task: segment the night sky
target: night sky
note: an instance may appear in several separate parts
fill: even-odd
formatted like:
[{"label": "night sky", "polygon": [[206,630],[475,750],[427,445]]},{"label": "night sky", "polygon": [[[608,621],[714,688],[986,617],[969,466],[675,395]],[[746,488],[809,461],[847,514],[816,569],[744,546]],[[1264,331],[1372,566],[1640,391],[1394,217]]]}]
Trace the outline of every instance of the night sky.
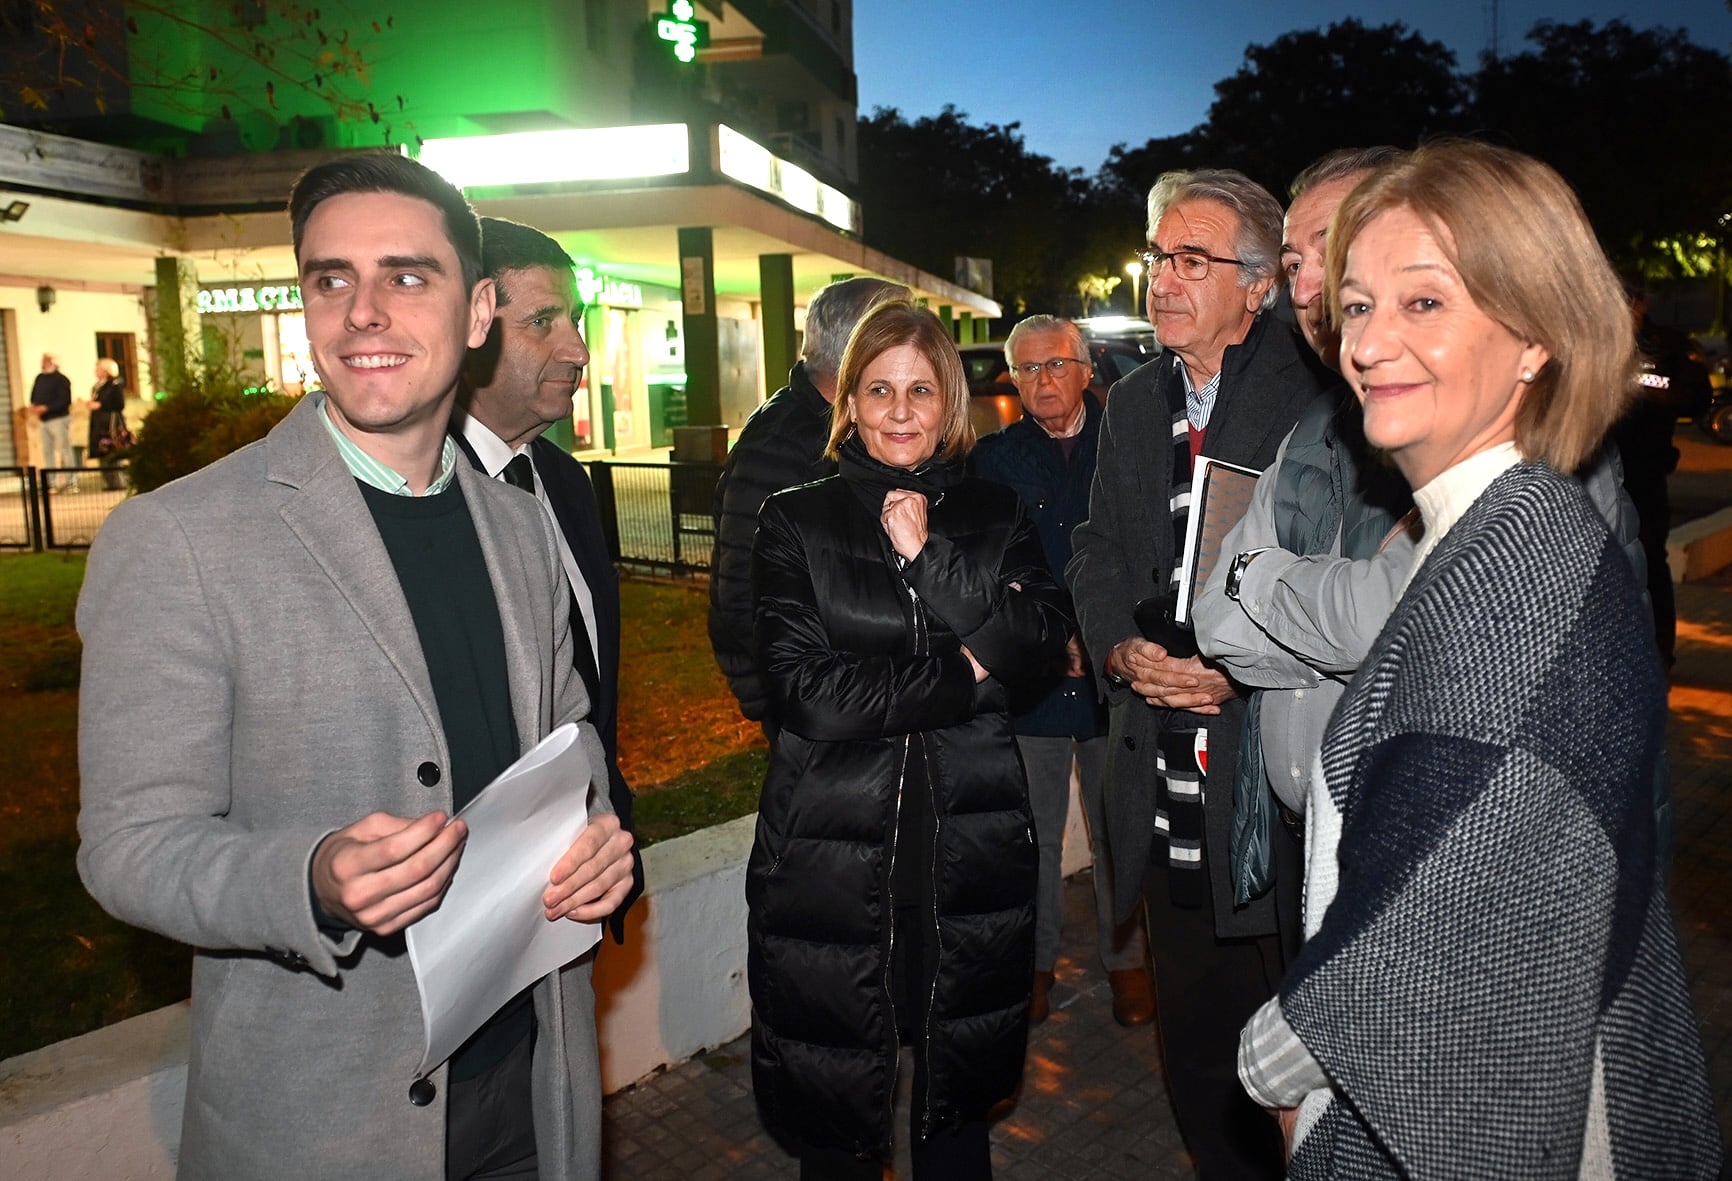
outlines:
[{"label": "night sky", "polygon": [[[934,114],[949,101],[977,124],[1019,122],[1028,147],[1065,165],[1095,171],[1115,142],[1137,147],[1151,137],[1185,132],[1204,119],[1216,82],[1239,69],[1246,45],[1267,43],[1287,31],[1318,28],[1352,15],[1370,26],[1401,20],[1411,29],[1452,48],[1463,71],[1472,71],[1490,42],[1492,5],[1481,0],[1364,0],[1351,6],[1319,0],[1295,0],[1282,4],[1240,0],[1001,0],[991,4],[946,0],[856,0],[855,47],[861,115],[880,105],[898,107],[906,117]],[[1626,0],[1502,0],[1498,44],[1505,55],[1523,50],[1526,31],[1539,20],[1623,19],[1637,27],[1684,27],[1698,44],[1732,50],[1732,16],[1723,0],[1655,0],[1638,6]]]}]

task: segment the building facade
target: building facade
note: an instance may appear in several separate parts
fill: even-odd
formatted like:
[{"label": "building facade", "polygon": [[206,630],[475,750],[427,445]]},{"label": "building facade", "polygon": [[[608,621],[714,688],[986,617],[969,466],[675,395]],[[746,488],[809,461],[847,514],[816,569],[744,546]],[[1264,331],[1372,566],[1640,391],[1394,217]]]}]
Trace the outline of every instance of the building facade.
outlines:
[{"label": "building facade", "polygon": [[[397,9],[361,4],[327,25],[293,24],[286,5],[209,0],[173,7],[176,19],[96,3],[126,30],[124,79],[109,78],[102,111],[67,100],[35,122],[0,125],[0,210],[17,200],[29,206],[17,220],[0,222],[0,345],[15,428],[41,351],[56,352],[76,383],[102,349],[130,348],[132,389],[149,399],[173,390],[164,344],[216,357],[290,393],[312,384],[284,201],[296,174],[333,153],[397,142],[463,187],[481,213],[526,221],[557,238],[577,262],[592,359],[566,441],[575,451],[666,447],[676,425],[738,424],[785,376],[797,356],[806,300],[835,278],[871,274],[905,283],[968,337],[1000,311],[991,301],[863,246],[863,212],[850,195],[857,175],[851,0],[588,0],[488,6],[433,0]],[[344,83],[340,99],[273,82],[289,70],[338,64],[367,81]],[[209,85],[143,86],[147,73]],[[312,47],[342,41],[353,60]],[[36,297],[46,287],[57,299],[43,312]]]}]

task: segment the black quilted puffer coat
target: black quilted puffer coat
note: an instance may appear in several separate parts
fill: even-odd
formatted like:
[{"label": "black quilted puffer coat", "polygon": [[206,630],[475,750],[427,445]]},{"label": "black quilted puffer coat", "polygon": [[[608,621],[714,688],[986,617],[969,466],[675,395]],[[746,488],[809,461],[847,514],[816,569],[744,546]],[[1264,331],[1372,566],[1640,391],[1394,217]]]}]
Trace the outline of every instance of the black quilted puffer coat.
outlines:
[{"label": "black quilted puffer coat", "polygon": [[[755,639],[779,725],[747,873],[754,1088],[764,1124],[790,1150],[830,1149],[881,1157],[889,1148],[899,1025],[914,1030],[915,1112],[921,1134],[983,1116],[1018,1087],[1025,1052],[1037,857],[1023,771],[1013,739],[1004,684],[1039,675],[1061,658],[1069,629],[1064,596],[1047,571],[1040,542],[1012,489],[942,470],[942,489],[927,487],[929,540],[904,568],[879,522],[884,472],[856,446],[844,449],[840,476],[774,495],[763,506],[754,549]],[[924,945],[923,1013],[895,1013],[890,984],[893,909],[911,901],[891,894],[900,805],[913,794],[903,775],[909,767],[923,768],[930,790],[931,868],[918,876]],[[992,674],[977,686],[962,645]]]}]

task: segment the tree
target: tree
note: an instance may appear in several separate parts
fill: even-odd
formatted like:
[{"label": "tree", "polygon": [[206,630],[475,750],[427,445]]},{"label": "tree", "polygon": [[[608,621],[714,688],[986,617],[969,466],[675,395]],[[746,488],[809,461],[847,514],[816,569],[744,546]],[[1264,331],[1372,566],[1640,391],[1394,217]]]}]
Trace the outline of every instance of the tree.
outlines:
[{"label": "tree", "polygon": [[1722,53],[1691,43],[1682,30],[1635,30],[1619,19],[1596,28],[1591,22],[1537,24],[1526,37],[1535,47],[1517,56],[1483,63],[1474,80],[1473,122],[1481,133],[1547,161],[1573,184],[1606,249],[1615,261],[1677,272],[1684,257],[1727,244],[1724,217],[1732,212],[1732,150],[1727,149],[1726,114],[1732,107],[1732,62]]},{"label": "tree", "polygon": [[1319,156],[1339,148],[1389,144],[1410,147],[1429,136],[1458,129],[1466,92],[1452,51],[1439,42],[1427,40],[1398,23],[1370,27],[1349,18],[1326,28],[1286,33],[1268,44],[1247,46],[1244,66],[1218,84],[1205,122],[1185,136],[1145,146],[1177,160],[1161,166],[1203,166],[1236,168],[1280,195],[1296,174]]},{"label": "tree", "polygon": [[401,95],[376,101],[367,94],[375,41],[390,34],[393,18],[366,21],[295,0],[204,0],[28,0],[0,7],[0,119],[54,129],[124,133],[128,122],[105,119],[119,114],[203,132],[210,123],[228,127],[251,148],[275,148],[279,120],[295,119],[300,138],[314,138],[313,120],[322,116],[343,123],[376,125],[385,143],[411,128],[399,118],[404,105]]},{"label": "tree", "polygon": [[951,104],[936,115],[909,121],[895,108],[878,108],[859,122],[860,197],[865,213],[864,237],[870,245],[941,276],[951,276],[955,256],[988,257],[994,262],[994,295],[1012,315],[1035,309],[1068,310],[1077,303],[1075,280],[1090,270],[1114,270],[1113,265],[1091,265],[1088,244],[1077,241],[1072,228],[1081,225],[1090,194],[1087,181],[1078,170],[1060,169],[1051,159],[1028,151],[1017,124],[974,126]]}]

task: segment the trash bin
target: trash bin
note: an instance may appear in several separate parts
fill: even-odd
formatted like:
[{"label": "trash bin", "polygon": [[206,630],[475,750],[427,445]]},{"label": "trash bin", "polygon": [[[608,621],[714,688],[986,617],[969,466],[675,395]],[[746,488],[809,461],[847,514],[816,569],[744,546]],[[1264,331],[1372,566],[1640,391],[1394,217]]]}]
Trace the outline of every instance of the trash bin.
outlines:
[{"label": "trash bin", "polygon": [[672,459],[676,462],[722,464],[726,462],[729,427],[725,425],[710,426],[679,426],[672,428],[673,442]]}]

